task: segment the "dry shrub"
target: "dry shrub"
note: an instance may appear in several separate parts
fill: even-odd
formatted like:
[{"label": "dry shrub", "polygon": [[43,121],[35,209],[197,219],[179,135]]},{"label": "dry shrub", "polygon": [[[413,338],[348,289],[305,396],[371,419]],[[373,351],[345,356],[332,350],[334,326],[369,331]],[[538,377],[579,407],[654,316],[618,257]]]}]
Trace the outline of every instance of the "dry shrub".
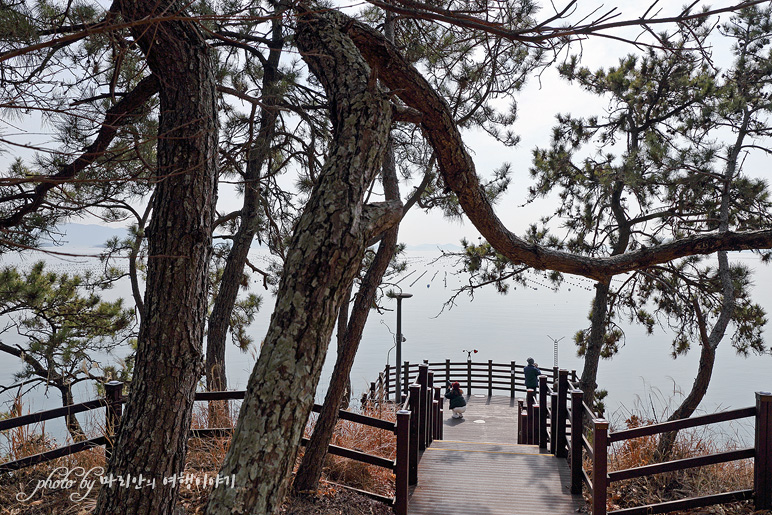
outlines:
[{"label": "dry shrub", "polygon": [[[29,515],[52,514],[75,515],[86,514],[93,510],[100,486],[99,478],[105,467],[105,450],[100,446],[49,462],[0,475],[0,515]],[[218,477],[218,473],[230,443],[230,438],[217,438],[190,439],[184,478],[179,487],[178,506],[189,514],[203,513],[214,478]],[[390,470],[335,456],[328,456],[322,477],[322,482],[332,482],[393,497],[394,475]],[[338,421],[332,444],[394,460],[396,452],[396,436],[390,432],[347,421]],[[37,424],[18,428],[0,433],[0,460],[11,461],[72,443],[68,441],[61,445],[46,434],[44,424]],[[70,489],[40,489],[29,499],[19,500],[16,496],[28,497],[40,481],[61,479],[68,470],[71,478],[80,480],[85,472],[91,471],[88,478],[97,480],[89,494],[77,487]],[[100,409],[80,417],[89,438],[104,434],[104,415]],[[367,407],[358,411],[362,414],[395,422],[397,408],[387,405],[381,407]],[[209,426],[207,403],[202,402],[195,405],[192,421],[192,428],[205,428]],[[320,488],[320,493],[331,506],[337,502],[331,498],[338,496],[342,490],[334,486],[326,485]],[[356,498],[364,514],[372,511],[371,501],[346,493],[341,496],[347,504]],[[218,415],[218,426],[235,425],[237,407],[230,403],[226,422]],[[18,416],[23,412],[20,402],[10,416]],[[313,428],[313,418],[306,429],[306,437]]]},{"label": "dry shrub", "polygon": [[[209,438],[198,438],[189,440],[189,445],[186,466],[186,472],[193,473],[207,473],[216,475],[222,464],[230,444],[230,437],[213,437]],[[191,427],[195,429],[210,428],[209,417],[208,406],[206,402],[199,402],[194,405]],[[228,403],[224,410],[217,415],[217,427],[234,428],[237,415],[233,403]]]},{"label": "dry shrub", "polygon": [[[103,447],[89,449],[51,461],[9,472],[0,475],[0,514],[11,514],[18,515],[54,513],[61,514],[74,514],[87,513],[92,510],[99,487],[99,477],[103,473],[105,465],[105,455]],[[74,443],[67,437],[62,445],[46,433],[44,422],[15,428],[0,433],[0,454],[3,462],[13,461]],[[103,427],[95,422],[96,416],[82,416],[83,427],[88,439],[103,434]],[[67,479],[74,481],[72,488],[50,488],[51,482]],[[9,417],[15,417],[23,414],[23,405],[17,398]],[[86,481],[95,481],[92,488],[86,487]]]},{"label": "dry shrub", "polygon": [[[753,488],[753,464],[751,460],[740,460],[726,463],[665,473],[612,483],[609,488],[608,509],[612,510]],[[702,426],[679,432],[669,461],[718,453],[737,449],[738,445],[724,433],[712,426]],[[609,471],[621,470],[649,465],[655,462],[655,454],[659,437],[654,435],[628,440],[613,444],[609,450]],[[712,513],[729,515],[753,513],[752,506],[746,502],[712,507],[694,511],[680,511],[672,513]],[[627,429],[651,424],[655,422],[632,414],[624,423]]]},{"label": "dry shrub", "polygon": [[[394,496],[394,474],[392,470],[374,466],[353,460],[328,454],[323,471],[323,479],[386,496]],[[396,436],[391,432],[353,422],[339,420],[332,439],[331,444],[370,454],[392,460],[396,458]],[[396,406],[383,404],[378,407],[367,406],[359,410],[361,414],[394,422],[396,421]]]}]

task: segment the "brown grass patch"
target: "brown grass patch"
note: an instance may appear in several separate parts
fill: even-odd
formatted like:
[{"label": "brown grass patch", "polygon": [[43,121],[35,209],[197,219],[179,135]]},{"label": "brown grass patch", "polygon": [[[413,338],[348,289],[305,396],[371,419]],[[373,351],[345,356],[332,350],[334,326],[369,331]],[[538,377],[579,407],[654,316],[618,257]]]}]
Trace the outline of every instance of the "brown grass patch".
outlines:
[{"label": "brown grass patch", "polygon": [[[0,515],[34,515],[48,514],[79,515],[89,513],[93,510],[100,486],[99,479],[105,467],[104,448],[95,448],[49,462],[0,475]],[[387,513],[391,509],[380,503],[357,495],[329,482],[336,483],[388,496],[394,496],[394,476],[393,471],[334,456],[328,456],[325,464],[320,491],[302,498],[289,498],[285,504],[284,513],[361,513],[345,511],[349,508],[362,513]],[[178,504],[187,514],[203,513],[214,478],[218,477],[218,473],[230,444],[230,438],[203,438],[190,440],[183,482],[180,483]],[[393,433],[346,421],[338,421],[332,444],[394,460],[396,452],[396,438]],[[11,461],[71,443],[60,444],[46,434],[44,424],[38,424],[6,431],[0,434],[0,461]],[[104,433],[102,411],[95,411],[93,417],[82,417],[83,426],[90,438]],[[210,426],[207,403],[196,403],[192,421],[192,428],[205,428]],[[365,409],[358,412],[391,421],[396,421],[396,409],[391,407]],[[232,427],[235,423],[237,405],[230,403],[227,414],[218,414],[218,427]],[[64,483],[44,484],[46,480],[56,481],[73,478],[77,482],[70,488],[56,488]],[[90,491],[78,487],[84,477],[97,480]],[[21,404],[14,409],[14,416],[21,414]],[[313,419],[306,428],[312,431]]]},{"label": "brown grass patch", "polygon": [[[612,483],[609,488],[608,509],[612,510],[753,488],[753,460],[740,460],[726,463],[660,474]],[[711,425],[679,431],[670,461],[734,450],[739,448],[735,441]],[[609,471],[628,469],[653,464],[659,436],[647,436],[613,444],[609,449]],[[689,513],[735,515],[754,513],[752,503],[742,502],[688,511],[671,512],[677,514]],[[624,423],[627,429],[655,423],[632,414]]]}]

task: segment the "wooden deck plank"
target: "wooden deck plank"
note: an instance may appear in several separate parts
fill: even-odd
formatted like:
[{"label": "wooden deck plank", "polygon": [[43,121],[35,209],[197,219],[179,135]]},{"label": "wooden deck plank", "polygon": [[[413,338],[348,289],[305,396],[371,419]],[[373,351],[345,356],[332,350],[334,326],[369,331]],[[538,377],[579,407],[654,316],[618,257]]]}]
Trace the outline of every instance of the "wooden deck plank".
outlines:
[{"label": "wooden deck plank", "polygon": [[443,440],[454,440],[505,443],[517,444],[517,436],[516,401],[508,397],[498,396],[489,397],[481,395],[467,396],[467,408],[463,419],[453,419],[445,403]]},{"label": "wooden deck plank", "polygon": [[516,445],[516,404],[506,397],[492,397],[472,396],[468,401],[468,408],[462,420],[454,420],[445,415],[444,440],[437,440],[423,453],[419,466],[419,484],[413,489],[409,503],[409,514],[414,515],[466,515],[470,514],[491,515],[567,515],[576,512],[584,504],[580,496],[573,496],[569,494],[570,472],[565,461],[540,450],[537,446]]}]

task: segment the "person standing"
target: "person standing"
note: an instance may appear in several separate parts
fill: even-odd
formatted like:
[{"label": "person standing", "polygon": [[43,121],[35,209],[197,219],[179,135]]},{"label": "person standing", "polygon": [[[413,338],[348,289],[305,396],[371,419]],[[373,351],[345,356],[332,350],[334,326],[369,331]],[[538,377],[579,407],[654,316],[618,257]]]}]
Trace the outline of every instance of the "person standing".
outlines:
[{"label": "person standing", "polygon": [[529,357],[527,360],[527,365],[524,369],[525,379],[525,383],[526,389],[533,389],[535,392],[538,388],[539,382],[539,376],[541,375],[541,371],[534,362],[533,358]]},{"label": "person standing", "polygon": [[451,384],[449,380],[447,383],[447,390],[444,396],[450,400],[449,406],[453,413],[452,418],[458,419],[463,418],[463,414],[466,409],[466,402],[464,398],[463,393],[458,382],[454,382]]}]

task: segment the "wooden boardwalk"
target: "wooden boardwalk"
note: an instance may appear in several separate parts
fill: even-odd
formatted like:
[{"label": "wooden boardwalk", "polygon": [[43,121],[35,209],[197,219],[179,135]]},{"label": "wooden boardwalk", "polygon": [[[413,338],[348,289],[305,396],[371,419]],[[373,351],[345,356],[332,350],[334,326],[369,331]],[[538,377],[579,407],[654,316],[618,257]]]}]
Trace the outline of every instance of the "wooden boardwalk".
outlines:
[{"label": "wooden boardwalk", "polygon": [[418,481],[410,496],[408,513],[412,515],[565,515],[576,513],[584,504],[580,496],[573,496],[569,494],[570,476],[566,462],[540,450],[537,446],[517,445],[516,403],[508,397],[492,397],[473,395],[468,400],[468,407],[463,419],[453,420],[445,407],[444,440],[435,440],[424,453],[419,464]]}]

